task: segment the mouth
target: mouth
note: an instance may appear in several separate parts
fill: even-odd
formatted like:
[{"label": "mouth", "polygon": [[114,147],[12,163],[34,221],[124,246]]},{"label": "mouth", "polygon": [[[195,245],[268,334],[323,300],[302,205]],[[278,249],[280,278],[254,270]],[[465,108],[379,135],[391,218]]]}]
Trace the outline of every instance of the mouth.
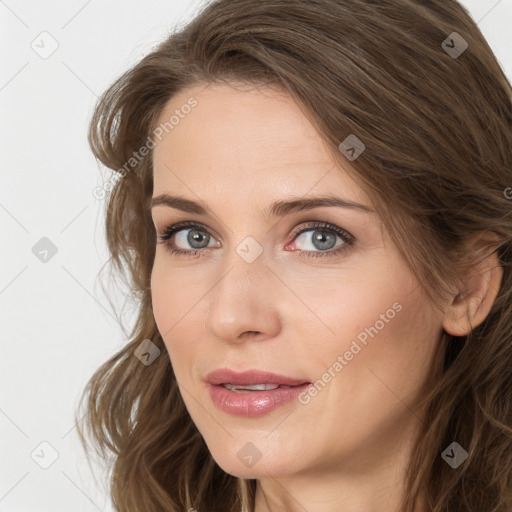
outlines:
[{"label": "mouth", "polygon": [[236,416],[255,417],[269,413],[282,406],[295,400],[312,383],[305,379],[294,378],[263,371],[252,370],[238,373],[228,369],[221,369],[208,374],[205,379],[213,404],[222,411],[228,414]]}]

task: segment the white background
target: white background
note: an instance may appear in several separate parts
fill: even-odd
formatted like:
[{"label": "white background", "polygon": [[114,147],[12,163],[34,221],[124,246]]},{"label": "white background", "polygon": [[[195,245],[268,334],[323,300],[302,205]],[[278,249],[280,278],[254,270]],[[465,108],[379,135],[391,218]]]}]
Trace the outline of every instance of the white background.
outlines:
[{"label": "white background", "polygon": [[[0,283],[1,338],[0,375],[0,512],[111,511],[108,495],[93,478],[75,434],[73,414],[79,396],[92,372],[126,342],[98,280],[99,269],[107,259],[103,231],[103,201],[94,198],[91,191],[111,175],[100,170],[87,145],[86,131],[95,101],[111,82],[159,43],[177,23],[185,23],[203,4],[202,0],[149,0],[142,2],[84,0],[39,2],[24,0],[0,0],[0,27],[1,61],[0,83],[1,155],[0,220],[2,240]],[[509,78],[512,78],[512,0],[464,0],[465,5],[479,25]],[[40,57],[30,45],[45,30],[58,42],[58,49],[47,60]],[[45,236],[57,247],[57,253],[44,264],[32,252],[33,246]],[[39,443],[48,442],[59,455],[47,470],[35,463],[51,463],[52,449]],[[117,305],[122,304],[122,293],[114,291]],[[130,325],[132,315],[127,311],[124,325]]]}]

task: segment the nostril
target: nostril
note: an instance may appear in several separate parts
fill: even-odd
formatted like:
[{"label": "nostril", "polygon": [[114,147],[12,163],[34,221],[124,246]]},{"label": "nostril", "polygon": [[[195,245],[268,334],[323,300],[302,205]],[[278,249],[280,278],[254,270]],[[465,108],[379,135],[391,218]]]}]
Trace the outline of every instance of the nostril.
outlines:
[{"label": "nostril", "polygon": [[245,331],[242,336],[246,336],[247,335],[253,337],[261,333],[258,331]]}]

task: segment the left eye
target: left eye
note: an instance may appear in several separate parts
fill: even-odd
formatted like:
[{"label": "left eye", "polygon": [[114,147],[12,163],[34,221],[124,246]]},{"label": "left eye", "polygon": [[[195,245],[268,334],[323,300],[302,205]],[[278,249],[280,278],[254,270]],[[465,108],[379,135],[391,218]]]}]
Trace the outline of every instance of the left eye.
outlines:
[{"label": "left eye", "polygon": [[[321,257],[335,254],[350,247],[354,242],[354,238],[351,234],[335,225],[317,222],[304,225],[292,235],[292,242],[294,246],[302,238],[306,246],[298,247],[296,251],[309,257]],[[172,254],[188,256],[196,255],[205,249],[221,246],[201,224],[186,222],[167,227],[162,235],[158,236],[159,240]],[[180,245],[186,247],[187,243],[192,249],[180,248]],[[342,241],[336,245],[336,238]],[[311,232],[309,236],[304,235]]]},{"label": "left eye", "polygon": [[294,238],[294,246],[302,238],[305,243],[301,248],[299,245],[299,250],[304,251],[312,251],[316,250],[325,251],[336,247],[336,237],[342,241],[337,246],[342,245],[348,242],[347,238],[333,229],[327,228],[310,228],[301,230]]}]

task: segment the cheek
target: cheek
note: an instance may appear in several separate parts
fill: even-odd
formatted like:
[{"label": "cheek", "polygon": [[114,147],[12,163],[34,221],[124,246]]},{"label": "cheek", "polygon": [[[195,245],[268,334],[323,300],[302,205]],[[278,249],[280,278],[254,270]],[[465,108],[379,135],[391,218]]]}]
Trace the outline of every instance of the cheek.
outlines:
[{"label": "cheek", "polygon": [[153,313],[157,327],[162,337],[170,357],[173,367],[178,378],[182,368],[191,364],[200,349],[200,344],[205,335],[199,331],[204,329],[203,317],[204,301],[200,301],[207,291],[206,285],[200,286],[204,280],[200,280],[195,283],[193,278],[188,270],[182,271],[175,269],[171,271],[156,258],[151,277],[151,292]]},{"label": "cheek", "polygon": [[170,340],[176,340],[176,333],[179,329],[180,324],[179,320],[184,316],[184,304],[187,302],[186,297],[186,289],[182,287],[176,278],[174,273],[164,271],[156,260],[151,277],[151,291],[153,312],[156,324],[165,344],[171,358],[172,363],[175,343]]},{"label": "cheek", "polygon": [[332,280],[316,281],[324,287],[312,289],[308,296],[308,303],[322,321],[313,323],[296,318],[302,327],[302,338],[307,345],[303,356],[308,355],[319,369],[329,369],[342,357],[343,372],[338,368],[352,384],[374,378],[368,368],[380,369],[391,382],[400,383],[400,376],[411,381],[425,373],[441,331],[441,320],[420,287],[418,282],[403,261],[396,257],[376,262],[333,276]]},{"label": "cheek", "polygon": [[173,317],[173,313],[175,310],[176,294],[172,292],[175,288],[175,284],[162,270],[156,259],[151,276],[151,285],[152,307],[155,320],[160,333],[165,338],[165,333],[172,327]]},{"label": "cheek", "polygon": [[348,265],[335,270],[330,274],[316,277],[312,286],[311,276],[296,283],[297,295],[307,298],[306,302],[319,321],[306,323],[303,315],[295,313],[296,319],[308,330],[316,329],[318,333],[311,348],[320,341],[328,351],[343,349],[344,345],[361,334],[360,339],[364,343],[365,333],[369,336],[366,330],[376,325],[379,332],[390,331],[390,325],[399,323],[405,315],[401,311],[405,305],[418,300],[414,292],[417,285],[412,275],[403,268],[400,261],[381,258],[362,258],[356,258]]},{"label": "cheek", "polygon": [[186,321],[186,316],[194,313],[194,306],[199,300],[201,296],[201,292],[200,281],[194,285],[194,277],[188,269],[172,268],[165,262],[166,256],[157,253],[154,264],[151,276],[151,289],[152,303],[154,316],[160,332],[163,336],[171,330],[174,331],[174,326],[178,326],[179,322]]},{"label": "cheek", "polygon": [[363,299],[355,296],[344,304],[345,310],[339,316],[337,331],[339,335],[337,345],[333,343],[323,354],[321,366],[331,369],[337,360],[337,376],[330,392],[334,402],[344,404],[344,409],[353,418],[358,418],[368,425],[382,421],[388,416],[405,410],[404,404],[415,402],[417,394],[427,378],[435,357],[439,353],[436,349],[441,332],[441,322],[428,300],[418,289],[412,288],[404,283],[398,290],[395,286],[390,294],[385,289],[377,288],[374,294]]}]

